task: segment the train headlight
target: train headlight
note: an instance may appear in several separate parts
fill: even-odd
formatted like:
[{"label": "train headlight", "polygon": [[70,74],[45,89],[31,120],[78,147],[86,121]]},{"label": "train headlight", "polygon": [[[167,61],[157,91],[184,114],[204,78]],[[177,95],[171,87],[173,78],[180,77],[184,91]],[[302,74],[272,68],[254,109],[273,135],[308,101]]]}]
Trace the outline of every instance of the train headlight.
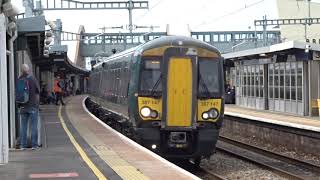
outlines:
[{"label": "train headlight", "polygon": [[209,118],[209,114],[206,112],[205,111],[202,115],[202,117],[205,121],[206,120]]},{"label": "train headlight", "polygon": [[158,112],[154,110],[150,113],[150,116],[153,118],[157,118],[158,116]]},{"label": "train headlight", "polygon": [[143,107],[140,111],[141,115],[145,118],[151,118],[149,117],[153,118],[157,118],[158,116],[158,112],[155,110],[150,109],[152,108],[147,107]]},{"label": "train headlight", "polygon": [[148,107],[143,107],[140,111],[141,115],[144,117],[150,117],[151,113],[151,109]]},{"label": "train headlight", "polygon": [[211,119],[215,119],[219,116],[219,112],[215,109],[213,109],[215,108],[211,109],[208,111],[202,113],[202,118],[205,120]]},{"label": "train headlight", "polygon": [[217,110],[216,109],[212,109],[208,112],[209,118],[216,119],[217,118],[219,114]]}]

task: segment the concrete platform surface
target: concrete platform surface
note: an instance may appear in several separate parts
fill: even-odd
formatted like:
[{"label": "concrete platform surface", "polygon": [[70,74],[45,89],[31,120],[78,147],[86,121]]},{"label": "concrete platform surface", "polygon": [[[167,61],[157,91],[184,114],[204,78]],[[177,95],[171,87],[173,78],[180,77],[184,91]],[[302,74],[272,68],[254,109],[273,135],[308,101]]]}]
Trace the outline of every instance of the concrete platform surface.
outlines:
[{"label": "concrete platform surface", "polygon": [[9,163],[5,165],[0,165],[0,180],[25,179],[83,179],[87,180],[94,179],[135,179],[139,180],[146,179],[198,179],[197,177],[160,157],[117,132],[108,126],[88,112],[84,105],[84,100],[87,96],[75,96],[67,99],[66,106],[45,105],[41,106],[42,138],[43,148],[35,150],[28,149],[23,151],[19,150],[10,150],[9,159]]},{"label": "concrete platform surface", "polygon": [[[84,107],[84,96],[78,96],[71,99],[68,104],[66,114],[74,126],[80,133],[87,142],[106,163],[123,179],[164,179],[198,179],[197,177],[189,173],[141,146],[114,130],[92,115]],[[83,106],[79,106],[82,101]]]},{"label": "concrete platform surface", "polygon": [[[62,127],[58,115],[58,106],[52,105],[41,106],[42,130],[42,141],[43,147],[36,150],[27,149],[23,151],[19,150],[10,150],[9,155],[9,163],[5,165],[0,165],[0,180],[8,180],[43,179],[54,178],[63,179],[97,179],[96,175],[90,170],[70,141],[66,133]],[[69,121],[66,124],[72,134],[82,146],[92,161],[100,168],[103,173],[107,174],[110,179],[121,179],[85,142],[78,133],[72,126]]]},{"label": "concrete platform surface", "polygon": [[298,116],[282,113],[273,112],[269,111],[258,110],[241,107],[235,105],[231,105],[227,104],[225,107],[225,115],[227,115],[244,118],[254,120],[260,121],[287,126],[302,129],[313,131],[320,132],[320,118],[314,118],[308,117]]}]

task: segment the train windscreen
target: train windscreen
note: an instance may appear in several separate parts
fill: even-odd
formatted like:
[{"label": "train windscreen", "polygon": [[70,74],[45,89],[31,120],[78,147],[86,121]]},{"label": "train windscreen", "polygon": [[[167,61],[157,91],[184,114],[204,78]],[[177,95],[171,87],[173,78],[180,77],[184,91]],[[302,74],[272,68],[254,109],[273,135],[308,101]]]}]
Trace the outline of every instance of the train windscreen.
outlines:
[{"label": "train windscreen", "polygon": [[221,86],[220,88],[221,83],[219,83],[219,79],[220,74],[219,69],[220,65],[218,60],[206,59],[200,59],[199,62],[198,85],[198,96],[201,97],[213,97],[220,94],[220,92]]},{"label": "train windscreen", "polygon": [[156,60],[145,60],[144,59],[140,77],[140,95],[151,96],[161,96],[162,92],[162,78],[161,74],[160,61]]}]

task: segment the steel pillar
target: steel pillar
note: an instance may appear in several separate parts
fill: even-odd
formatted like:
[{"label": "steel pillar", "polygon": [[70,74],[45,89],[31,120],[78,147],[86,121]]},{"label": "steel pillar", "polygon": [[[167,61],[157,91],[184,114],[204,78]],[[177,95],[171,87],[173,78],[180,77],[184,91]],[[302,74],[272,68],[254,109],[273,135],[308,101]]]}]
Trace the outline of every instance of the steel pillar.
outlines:
[{"label": "steel pillar", "polygon": [[15,53],[13,44],[16,39],[18,35],[17,30],[16,28],[13,29],[13,35],[9,40],[9,47],[10,53],[8,65],[9,65],[9,97],[10,101],[9,101],[10,127],[10,147],[13,148],[15,147],[16,143],[16,115],[15,94],[15,65],[14,61],[15,61],[14,57]]},{"label": "steel pillar", "polygon": [[0,110],[1,108],[0,115],[0,164],[4,164],[8,163],[8,153],[9,153],[8,149],[9,145],[8,134],[8,102],[7,81],[7,62],[6,33],[6,18],[2,12],[0,15],[0,80],[1,84],[0,89]]},{"label": "steel pillar", "polygon": [[132,14],[133,4],[132,0],[129,0],[129,9],[128,7],[129,13],[129,30],[131,34],[133,29]]}]

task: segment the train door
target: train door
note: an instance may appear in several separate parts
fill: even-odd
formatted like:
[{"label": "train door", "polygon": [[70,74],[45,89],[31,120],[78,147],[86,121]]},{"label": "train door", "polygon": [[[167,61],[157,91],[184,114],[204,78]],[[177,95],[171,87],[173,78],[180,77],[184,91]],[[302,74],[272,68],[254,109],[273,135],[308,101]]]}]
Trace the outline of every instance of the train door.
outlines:
[{"label": "train door", "polygon": [[167,84],[168,82],[167,91],[167,126],[191,126],[191,113],[192,107],[191,109],[192,89],[192,68],[191,59],[185,58],[171,58],[169,61],[168,71],[168,75]]},{"label": "train door", "polygon": [[194,72],[196,69],[194,65],[195,57],[188,56],[185,54],[176,54],[177,52],[181,53],[181,49],[175,48],[171,48],[165,55],[165,69],[167,77],[163,79],[166,81],[165,93],[163,105],[164,114],[163,118],[166,118],[166,127],[190,127],[193,125],[194,109],[194,103],[193,91],[195,90],[194,85],[195,85]]}]

